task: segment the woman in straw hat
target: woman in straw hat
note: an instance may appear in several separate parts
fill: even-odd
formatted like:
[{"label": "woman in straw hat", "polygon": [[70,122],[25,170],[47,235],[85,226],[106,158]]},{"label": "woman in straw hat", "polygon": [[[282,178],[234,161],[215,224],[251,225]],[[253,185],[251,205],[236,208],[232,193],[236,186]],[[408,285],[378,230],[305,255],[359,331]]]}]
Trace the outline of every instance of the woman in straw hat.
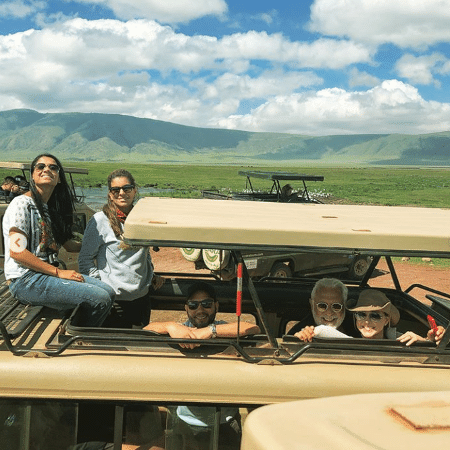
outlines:
[{"label": "woman in straw hat", "polygon": [[399,311],[386,296],[383,292],[373,289],[366,289],[361,292],[358,299],[354,305],[347,304],[347,310],[353,312],[356,326],[363,338],[372,339],[395,338],[408,346],[417,341],[426,341],[426,340],[439,342],[444,331],[443,327],[439,327],[436,333],[432,330],[428,331],[427,339],[411,331],[398,335],[391,336],[389,332],[392,328],[396,326],[400,319],[400,315]]}]

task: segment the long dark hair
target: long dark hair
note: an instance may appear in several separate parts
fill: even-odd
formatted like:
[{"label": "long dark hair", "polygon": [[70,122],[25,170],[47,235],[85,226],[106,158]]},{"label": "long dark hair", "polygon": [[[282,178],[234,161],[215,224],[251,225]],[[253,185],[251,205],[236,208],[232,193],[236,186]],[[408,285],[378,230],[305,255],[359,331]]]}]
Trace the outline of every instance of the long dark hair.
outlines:
[{"label": "long dark hair", "polygon": [[[64,170],[60,161],[55,156],[45,153],[39,155],[32,161],[30,169],[30,189],[32,197],[42,218],[47,226],[51,225],[51,229],[55,240],[59,245],[62,245],[73,237],[72,227],[73,223],[74,199],[66,179]],[[43,157],[52,158],[59,167],[59,182],[55,187],[50,198],[47,203],[48,209],[48,215],[44,207],[44,203],[41,196],[37,190],[33,177],[33,173],[38,160]]]},{"label": "long dark hair", "polygon": [[[112,201],[108,194],[108,202],[104,205],[102,210],[108,219],[111,227],[117,239],[119,239],[122,233],[121,225],[117,215],[116,207]],[[136,187],[135,179],[130,172],[124,169],[117,169],[110,173],[107,179],[108,191],[111,186],[112,180],[119,177],[123,177],[127,178],[128,182],[132,185]]]}]

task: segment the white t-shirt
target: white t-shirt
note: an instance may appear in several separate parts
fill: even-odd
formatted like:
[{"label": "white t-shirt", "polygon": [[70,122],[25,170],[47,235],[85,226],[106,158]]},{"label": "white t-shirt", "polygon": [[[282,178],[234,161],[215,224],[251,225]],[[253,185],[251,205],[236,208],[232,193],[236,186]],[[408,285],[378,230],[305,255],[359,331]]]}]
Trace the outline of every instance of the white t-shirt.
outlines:
[{"label": "white t-shirt", "polygon": [[[59,249],[51,234],[47,232],[40,214],[32,198],[25,195],[20,195],[12,200],[7,209],[3,218],[3,233],[5,246],[5,260],[4,269],[6,279],[14,279],[23,276],[29,269],[17,263],[14,259],[10,257],[10,250],[9,233],[11,228],[16,228],[24,233],[27,238],[27,249],[32,253],[44,261],[48,261],[48,249],[52,252],[57,253]],[[49,207],[44,203],[44,209]]]}]

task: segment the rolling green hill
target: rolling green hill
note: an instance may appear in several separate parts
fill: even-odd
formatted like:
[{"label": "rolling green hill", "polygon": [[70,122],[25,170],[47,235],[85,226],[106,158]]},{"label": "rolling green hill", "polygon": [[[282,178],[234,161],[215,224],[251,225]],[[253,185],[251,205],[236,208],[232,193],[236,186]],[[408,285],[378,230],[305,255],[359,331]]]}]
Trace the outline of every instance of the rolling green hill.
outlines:
[{"label": "rolling green hill", "polygon": [[59,113],[47,114],[29,110],[11,110],[0,112],[0,149],[1,159],[14,160],[30,160],[43,151],[52,153],[65,160],[80,161],[125,161],[137,163],[164,162],[215,164],[219,163],[272,164],[311,163],[318,164],[354,164],[450,166],[450,132],[421,135],[345,135],[316,137],[277,133],[260,133],[230,130],[190,127],[167,122],[114,114],[78,113]]}]

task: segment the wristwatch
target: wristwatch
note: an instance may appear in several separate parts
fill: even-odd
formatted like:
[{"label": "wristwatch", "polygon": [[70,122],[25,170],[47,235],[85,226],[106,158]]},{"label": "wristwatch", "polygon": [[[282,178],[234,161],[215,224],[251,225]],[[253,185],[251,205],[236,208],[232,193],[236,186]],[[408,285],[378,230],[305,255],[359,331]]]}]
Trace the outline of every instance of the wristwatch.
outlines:
[{"label": "wristwatch", "polygon": [[209,327],[211,330],[212,334],[211,338],[215,338],[217,337],[217,333],[216,326],[215,324],[210,324]]}]

